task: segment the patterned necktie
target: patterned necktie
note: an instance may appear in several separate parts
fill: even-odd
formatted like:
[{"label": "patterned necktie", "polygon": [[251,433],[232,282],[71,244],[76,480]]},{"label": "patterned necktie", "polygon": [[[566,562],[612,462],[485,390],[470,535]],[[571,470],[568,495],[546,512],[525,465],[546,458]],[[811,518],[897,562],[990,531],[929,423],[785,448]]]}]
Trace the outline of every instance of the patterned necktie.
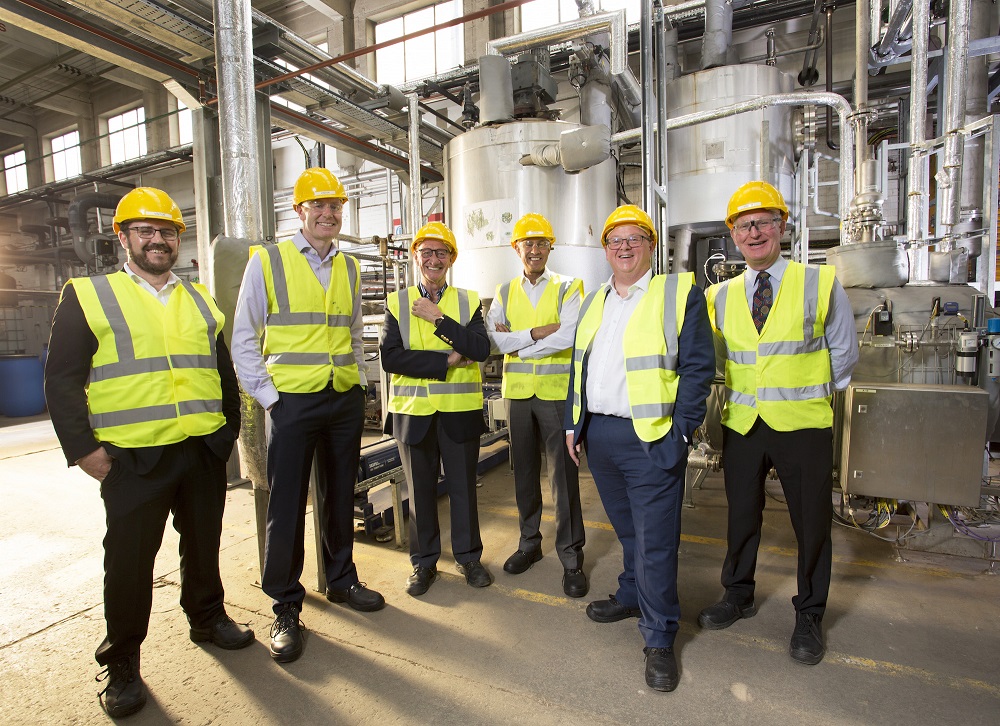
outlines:
[{"label": "patterned necktie", "polygon": [[772,305],[772,288],[769,280],[770,276],[765,270],[757,274],[756,288],[753,295],[752,304],[752,318],[758,332],[760,334]]}]

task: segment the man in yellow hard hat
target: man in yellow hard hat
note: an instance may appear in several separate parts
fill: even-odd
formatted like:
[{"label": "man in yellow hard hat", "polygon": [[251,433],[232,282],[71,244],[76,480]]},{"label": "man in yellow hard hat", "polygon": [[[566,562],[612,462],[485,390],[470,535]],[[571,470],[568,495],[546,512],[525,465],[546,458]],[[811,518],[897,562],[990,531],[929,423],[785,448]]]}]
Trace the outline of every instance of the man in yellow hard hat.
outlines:
[{"label": "man in yellow hard hat", "polygon": [[291,240],[253,250],[239,294],[233,331],[233,356],[242,385],[269,413],[271,425],[268,443],[267,472],[270,489],[262,589],[271,597],[275,620],[271,630],[270,653],[277,662],[294,662],[303,650],[300,618],[305,592],[300,580],[304,560],[304,520],[310,470],[315,456],[318,470],[317,489],[320,512],[322,551],[328,599],[364,612],[384,608],[384,597],[360,582],[353,558],[354,520],[354,487],[357,477],[364,418],[366,385],[359,263],[337,247],[346,195],[340,180],[324,167],[304,170],[293,187],[293,206],[303,225]]},{"label": "man in yellow hard hat", "polygon": [[617,208],[607,219],[601,237],[613,273],[610,280],[584,298],[576,332],[566,425],[566,448],[578,464],[582,446],[586,446],[589,466],[606,512],[623,548],[623,568],[616,593],[588,605],[587,614],[594,622],[609,623],[637,616],[645,645],[645,680],[650,689],[674,691],[680,678],[673,647],[679,624],[680,610],[677,587],[677,562],[688,442],[705,417],[707,396],[715,373],[715,359],[704,295],[694,284],[693,273],[652,276],[651,259],[658,238],[651,218],[634,204]]},{"label": "man in yellow hard hat", "polygon": [[136,712],[146,704],[146,694],[140,671],[140,648],[147,634],[152,602],[154,562],[169,513],[180,536],[181,605],[190,623],[190,639],[236,650],[254,642],[253,631],[227,617],[219,565],[219,552],[226,493],[226,464],[240,427],[239,391],[230,356],[221,333],[225,319],[205,286],[180,279],[172,271],[185,227],[179,208],[165,192],[152,188],[136,188],[120,199],[112,223],[128,259],[121,272],[70,279],[64,289],[52,323],[45,377],[45,394],[53,424],[67,461],[100,482],[106,513],[104,604],[107,634],[96,653],[97,662],[106,667],[103,706],[115,718]]},{"label": "man in yellow hard hat", "polygon": [[556,552],[564,568],[562,583],[566,596],[583,598],[588,592],[588,581],[582,569],[585,538],[577,468],[565,448],[563,424],[572,357],[572,348],[583,290],[582,281],[549,272],[547,263],[556,239],[551,224],[543,215],[530,212],[516,221],[510,243],[523,264],[522,274],[498,287],[485,326],[495,349],[504,354],[502,394],[509,402],[509,429],[520,532],[518,550],[505,561],[504,570],[511,574],[523,573],[542,557],[540,525],[542,516],[541,453],[545,450],[549,481],[556,510]]},{"label": "man in yellow hard hat", "polygon": [[798,544],[798,593],[793,599],[797,620],[790,643],[790,656],[799,663],[813,666],[825,653],[821,625],[830,586],[832,555],[832,391],[846,388],[859,354],[852,307],[831,266],[804,265],[781,257],[781,243],[789,211],[779,190],[764,181],[752,181],[738,188],[729,201],[726,223],[748,266],[742,275],[712,286],[707,292],[710,316],[726,376],[726,399],[722,415],[725,484],[729,508],[726,558],[721,577],[725,592],[723,600],[701,611],[699,625],[714,631],[755,615],[755,568],[761,532],[765,476],[773,464],[781,481]]},{"label": "man in yellow hard hat", "polygon": [[459,570],[471,587],[487,587],[493,578],[481,562],[483,548],[478,520],[476,480],[481,435],[485,430],[481,372],[478,363],[488,359],[490,348],[477,293],[449,285],[446,277],[458,254],[454,233],[441,222],[430,222],[416,231],[409,250],[420,274],[418,284],[389,295],[380,345],[381,367],[392,376],[387,395],[389,414],[386,429],[397,441],[409,490],[409,550],[413,571],[407,581],[407,593],[414,597],[425,594],[437,576],[437,563],[442,551],[437,500],[439,474],[443,466],[450,508],[452,551]]}]

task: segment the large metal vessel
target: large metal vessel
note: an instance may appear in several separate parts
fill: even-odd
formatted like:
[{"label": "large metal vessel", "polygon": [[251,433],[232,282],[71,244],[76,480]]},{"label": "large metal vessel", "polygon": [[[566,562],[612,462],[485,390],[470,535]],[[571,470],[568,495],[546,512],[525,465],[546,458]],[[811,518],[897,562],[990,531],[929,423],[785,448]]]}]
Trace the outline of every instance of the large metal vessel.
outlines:
[{"label": "large metal vessel", "polygon": [[[727,233],[725,225],[726,204],[733,192],[745,182],[760,179],[770,182],[782,192],[790,206],[794,197],[794,149],[792,137],[791,108],[782,106],[753,111],[670,131],[668,136],[669,223],[672,228],[689,227],[700,234]],[[680,77],[668,84],[666,101],[670,119],[727,106],[764,95],[785,93],[794,90],[793,77],[772,67],[763,65],[742,65],[712,68]]]},{"label": "large metal vessel", "polygon": [[557,240],[547,266],[553,271],[583,279],[586,290],[592,290],[611,276],[600,241],[604,221],[616,205],[614,160],[571,175],[560,166],[547,167],[521,166],[520,157],[540,145],[557,144],[562,132],[579,127],[573,123],[539,120],[525,120],[471,130],[450,141],[445,148],[446,222],[456,235],[460,254],[452,270],[456,284],[492,299],[497,286],[521,273],[522,265],[509,243],[515,221],[530,211],[545,215],[552,224]]}]

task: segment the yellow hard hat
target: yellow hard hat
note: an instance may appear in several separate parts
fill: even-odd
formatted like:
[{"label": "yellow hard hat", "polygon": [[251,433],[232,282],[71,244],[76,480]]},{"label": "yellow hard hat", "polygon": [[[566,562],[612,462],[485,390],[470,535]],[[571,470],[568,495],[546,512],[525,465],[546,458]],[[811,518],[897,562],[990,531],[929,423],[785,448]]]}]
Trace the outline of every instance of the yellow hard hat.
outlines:
[{"label": "yellow hard hat", "polygon": [[348,198],[342,184],[335,175],[326,168],[315,167],[307,169],[298,177],[293,190],[293,205],[299,205],[306,201],[329,199],[338,199],[346,202]]},{"label": "yellow hard hat", "polygon": [[118,203],[113,220],[113,228],[116,234],[120,231],[120,225],[130,220],[143,219],[160,219],[170,221],[177,226],[179,234],[184,232],[186,228],[179,208],[169,195],[159,189],[148,187],[138,187],[127,193]]},{"label": "yellow hard hat", "polygon": [[451,250],[453,261],[457,259],[458,253],[456,239],[454,233],[444,224],[440,222],[429,222],[420,228],[412,240],[410,248],[411,256],[415,254],[416,249],[420,243],[427,239],[435,239],[444,243]]},{"label": "yellow hard hat", "polygon": [[511,238],[511,246],[516,247],[518,241],[530,238],[544,238],[548,240],[551,246],[555,244],[555,237],[553,229],[550,223],[543,215],[535,213],[528,213],[519,219],[515,224]]},{"label": "yellow hard hat", "polygon": [[654,245],[657,241],[657,236],[652,219],[641,209],[635,205],[622,205],[613,211],[606,220],[601,237],[602,245],[606,245],[607,236],[615,227],[626,224],[632,224],[643,228],[651,238]]},{"label": "yellow hard hat", "polygon": [[742,213],[759,209],[773,209],[780,212],[782,219],[787,221],[789,212],[782,195],[775,187],[765,181],[751,181],[739,187],[729,200],[726,221],[727,226],[732,230],[736,218]]}]

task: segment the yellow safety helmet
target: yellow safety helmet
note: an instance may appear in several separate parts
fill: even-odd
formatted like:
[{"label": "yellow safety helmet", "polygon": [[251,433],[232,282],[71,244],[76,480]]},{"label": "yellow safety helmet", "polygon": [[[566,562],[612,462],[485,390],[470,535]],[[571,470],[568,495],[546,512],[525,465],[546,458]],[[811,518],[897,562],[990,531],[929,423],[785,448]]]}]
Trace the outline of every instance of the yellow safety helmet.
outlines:
[{"label": "yellow safety helmet", "polygon": [[415,255],[416,250],[419,244],[427,239],[435,239],[444,243],[451,251],[453,261],[457,259],[458,252],[457,247],[456,238],[453,232],[444,224],[440,222],[429,222],[420,228],[412,240],[410,248],[411,256]]},{"label": "yellow safety helmet", "polygon": [[789,212],[782,195],[775,187],[765,181],[751,181],[739,187],[729,200],[726,221],[727,226],[732,230],[736,218],[742,213],[759,209],[773,209],[779,212],[783,220],[787,221]]},{"label": "yellow safety helmet", "polygon": [[113,220],[113,228],[116,234],[120,231],[120,225],[130,220],[143,219],[160,219],[169,221],[175,224],[179,234],[184,232],[186,228],[180,209],[170,196],[161,190],[149,187],[138,187],[127,193],[118,203]]},{"label": "yellow safety helmet", "polygon": [[530,238],[544,238],[548,240],[550,244],[554,246],[555,242],[555,237],[553,229],[550,223],[543,215],[536,213],[528,213],[519,219],[515,224],[511,238],[511,246],[516,248],[517,243],[522,240]]},{"label": "yellow safety helmet", "polygon": [[329,199],[338,199],[346,203],[348,198],[342,184],[336,176],[326,168],[314,167],[305,170],[296,180],[293,190],[293,205],[299,205],[306,201]]},{"label": "yellow safety helmet", "polygon": [[626,224],[632,224],[643,228],[651,238],[654,245],[658,241],[652,218],[636,205],[622,205],[613,211],[606,220],[601,237],[601,243],[606,246],[607,236],[615,227]]}]

